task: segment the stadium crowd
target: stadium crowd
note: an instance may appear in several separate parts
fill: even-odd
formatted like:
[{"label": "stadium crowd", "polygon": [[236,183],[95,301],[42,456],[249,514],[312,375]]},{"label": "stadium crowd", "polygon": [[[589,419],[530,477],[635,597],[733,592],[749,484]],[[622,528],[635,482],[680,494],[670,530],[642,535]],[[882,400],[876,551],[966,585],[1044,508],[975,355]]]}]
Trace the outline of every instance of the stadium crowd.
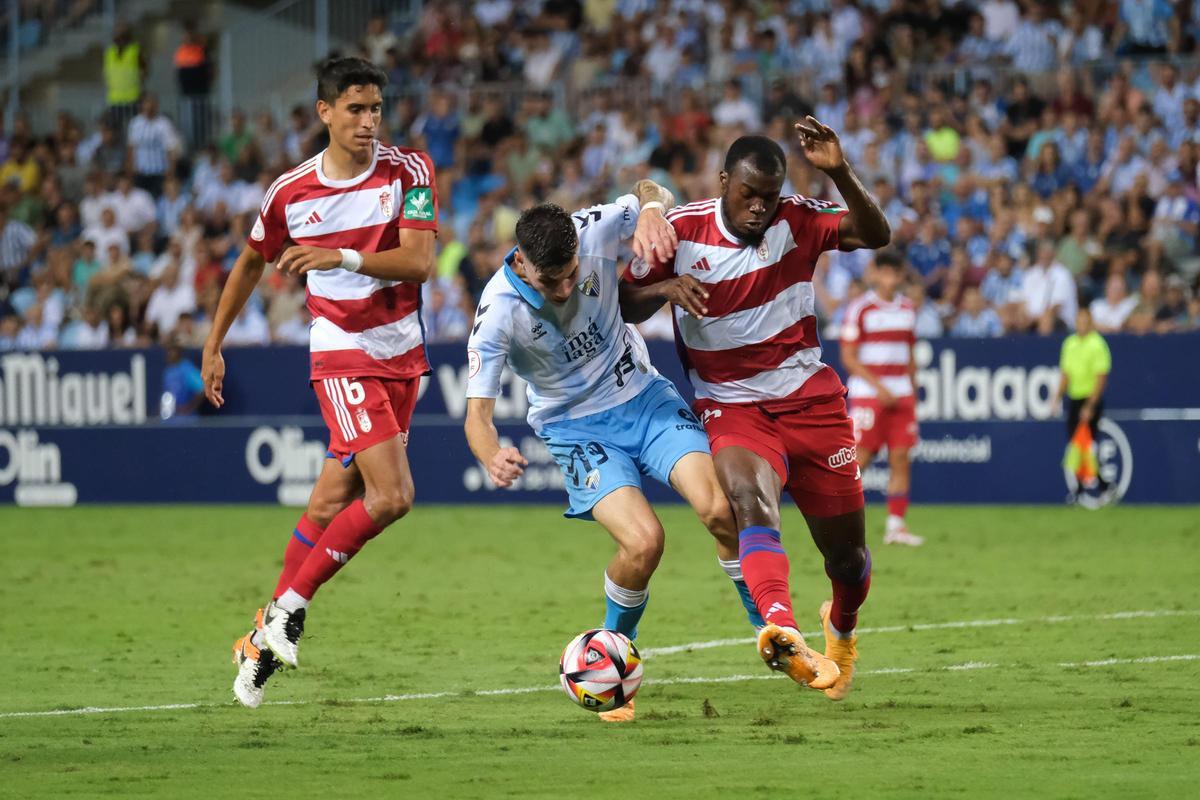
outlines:
[{"label": "stadium crowd", "polygon": [[[1134,0],[1046,4],[1008,0],[805,0],[741,3],[730,0],[609,0],[522,2],[430,3],[415,30],[393,30],[384,16],[371,20],[360,53],[386,67],[390,77],[383,140],[427,149],[437,166],[441,214],[437,279],[426,286],[423,316],[430,341],[465,340],[477,295],[506,254],[519,209],[546,199],[571,209],[614,197],[646,174],[672,190],[681,203],[714,195],[724,150],[739,134],[766,130],[791,154],[786,192],[837,197],[799,153],[790,123],[809,112],[838,131],[851,163],[884,208],[909,276],[906,292],[919,308],[918,335],[974,337],[1069,331],[1079,304],[1089,305],[1101,332],[1164,333],[1200,327],[1200,195],[1200,63],[1192,58],[1200,29],[1200,1]],[[54,131],[34,132],[23,118],[0,135],[0,349],[121,347],[171,341],[201,345],[223,284],[268,186],[278,174],[323,148],[323,129],[306,104],[281,121],[262,109],[235,113],[212,140],[200,141],[159,110],[156,98],[145,94],[139,104],[91,123],[61,112]],[[273,272],[229,333],[227,344],[305,343],[308,325],[301,282]],[[827,335],[836,335],[843,308],[865,290],[871,252],[828,253],[817,268],[818,307]],[[670,337],[670,319],[664,313],[643,326],[648,337]]]}]

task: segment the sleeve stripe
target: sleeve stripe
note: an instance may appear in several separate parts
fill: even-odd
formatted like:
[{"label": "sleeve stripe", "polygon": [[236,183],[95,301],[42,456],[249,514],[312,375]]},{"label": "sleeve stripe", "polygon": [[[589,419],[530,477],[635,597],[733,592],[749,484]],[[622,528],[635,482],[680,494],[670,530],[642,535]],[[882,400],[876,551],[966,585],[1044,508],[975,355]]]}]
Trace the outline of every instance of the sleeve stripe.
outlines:
[{"label": "sleeve stripe", "polygon": [[316,161],[320,156],[319,154],[295,168],[282,174],[269,188],[261,206],[261,212],[265,217],[267,211],[278,192],[288,185],[303,177],[316,166]]},{"label": "sleeve stripe", "polygon": [[416,184],[427,186],[431,184],[428,168],[421,157],[414,153],[385,152],[381,151],[381,158],[395,165],[404,166]]}]

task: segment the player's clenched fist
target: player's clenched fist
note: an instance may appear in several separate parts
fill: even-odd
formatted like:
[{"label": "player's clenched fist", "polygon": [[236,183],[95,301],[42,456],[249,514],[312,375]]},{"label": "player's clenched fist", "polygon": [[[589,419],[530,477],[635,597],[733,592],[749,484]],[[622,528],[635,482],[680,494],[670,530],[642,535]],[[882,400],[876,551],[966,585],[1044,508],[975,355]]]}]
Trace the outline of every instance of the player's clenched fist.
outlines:
[{"label": "player's clenched fist", "polygon": [[516,447],[506,447],[497,451],[487,466],[488,474],[498,488],[508,488],[519,477],[523,474],[523,469],[528,463]]},{"label": "player's clenched fist", "polygon": [[660,294],[667,302],[682,308],[689,314],[698,319],[706,315],[708,311],[706,304],[709,294],[702,282],[690,275],[684,275],[661,282],[658,286]]},{"label": "player's clenched fist", "polygon": [[206,348],[202,355],[202,366],[201,370],[205,396],[214,407],[220,408],[223,404],[223,380],[225,372],[225,365],[223,357],[219,351],[210,351]]}]

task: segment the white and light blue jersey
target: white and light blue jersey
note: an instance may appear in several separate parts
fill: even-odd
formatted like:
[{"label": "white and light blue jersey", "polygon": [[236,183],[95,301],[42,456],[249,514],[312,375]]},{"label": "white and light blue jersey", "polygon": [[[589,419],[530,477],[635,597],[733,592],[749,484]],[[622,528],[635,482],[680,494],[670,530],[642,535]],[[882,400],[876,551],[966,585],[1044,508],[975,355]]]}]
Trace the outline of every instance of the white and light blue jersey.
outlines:
[{"label": "white and light blue jersey", "polygon": [[640,209],[637,197],[625,194],[612,203],[581,210],[572,215],[579,237],[579,269],[576,289],[564,305],[548,302],[512,269],[513,251],[484,289],[468,344],[469,376],[467,398],[494,398],[500,395],[500,377],[506,364],[528,384],[529,422],[536,432],[545,424],[594,414],[627,402],[641,392],[659,373],[651,366],[644,341],[636,329],[624,323],[619,309],[617,261],[621,243],[633,235]]}]

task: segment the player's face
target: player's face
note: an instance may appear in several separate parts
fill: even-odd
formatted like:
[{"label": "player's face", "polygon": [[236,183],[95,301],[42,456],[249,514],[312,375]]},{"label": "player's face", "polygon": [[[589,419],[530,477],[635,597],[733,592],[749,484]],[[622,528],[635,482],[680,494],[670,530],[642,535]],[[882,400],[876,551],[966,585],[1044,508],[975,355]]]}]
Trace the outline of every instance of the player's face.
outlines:
[{"label": "player's face", "polygon": [[737,164],[731,173],[721,172],[722,200],[725,219],[731,233],[749,244],[756,245],[761,241],[777,210],[784,179],[784,174],[768,175],[749,166],[746,161]]},{"label": "player's face", "polygon": [[891,297],[896,291],[900,281],[900,275],[898,270],[891,266],[876,266],[874,270],[874,274],[873,278],[876,291],[881,295],[887,297]]},{"label": "player's face", "polygon": [[382,98],[379,87],[374,85],[355,85],[349,87],[340,95],[332,106],[319,100],[317,106],[319,117],[328,127],[331,140],[349,153],[359,156],[369,154],[376,138],[381,124]]},{"label": "player's face", "polygon": [[566,267],[549,274],[539,272],[529,261],[522,258],[522,264],[523,268],[522,277],[545,298],[558,305],[565,304],[570,298],[578,279],[579,260],[577,254]]}]

